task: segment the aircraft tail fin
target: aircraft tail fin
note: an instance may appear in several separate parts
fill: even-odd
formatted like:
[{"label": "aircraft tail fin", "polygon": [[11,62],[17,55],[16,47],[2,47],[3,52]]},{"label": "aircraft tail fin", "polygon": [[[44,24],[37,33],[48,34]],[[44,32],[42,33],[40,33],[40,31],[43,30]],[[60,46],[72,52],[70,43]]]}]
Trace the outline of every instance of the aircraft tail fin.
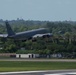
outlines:
[{"label": "aircraft tail fin", "polygon": [[4,22],[6,23],[6,25],[8,36],[10,36],[15,35],[15,34],[8,22],[9,21]]}]

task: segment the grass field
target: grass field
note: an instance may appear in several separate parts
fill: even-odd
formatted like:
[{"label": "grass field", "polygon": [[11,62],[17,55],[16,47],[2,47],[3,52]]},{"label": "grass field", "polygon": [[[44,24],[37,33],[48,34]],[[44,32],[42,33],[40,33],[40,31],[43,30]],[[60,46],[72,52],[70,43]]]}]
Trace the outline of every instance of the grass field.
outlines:
[{"label": "grass field", "polygon": [[30,71],[35,70],[57,70],[60,69],[58,70],[63,69],[76,69],[76,62],[32,62],[28,61],[30,62],[26,61],[0,61],[0,72],[9,71],[28,71],[32,70]]}]

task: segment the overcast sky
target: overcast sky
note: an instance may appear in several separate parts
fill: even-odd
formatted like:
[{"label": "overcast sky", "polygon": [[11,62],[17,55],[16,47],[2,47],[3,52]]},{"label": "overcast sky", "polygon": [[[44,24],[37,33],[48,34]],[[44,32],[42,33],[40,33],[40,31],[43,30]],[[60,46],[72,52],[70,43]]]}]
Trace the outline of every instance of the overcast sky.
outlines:
[{"label": "overcast sky", "polygon": [[44,20],[49,21],[47,20],[52,21],[62,21],[69,20],[76,21],[76,0],[0,0],[0,19],[9,20],[16,20],[18,18],[22,19],[20,18],[22,18],[26,20],[37,20],[46,21]]}]

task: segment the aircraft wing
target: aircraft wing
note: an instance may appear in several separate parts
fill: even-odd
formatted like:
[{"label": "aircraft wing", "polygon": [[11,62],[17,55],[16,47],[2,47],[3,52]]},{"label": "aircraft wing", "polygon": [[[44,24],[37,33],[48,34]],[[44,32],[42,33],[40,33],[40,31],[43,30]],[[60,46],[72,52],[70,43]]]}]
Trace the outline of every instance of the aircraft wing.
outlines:
[{"label": "aircraft wing", "polygon": [[49,37],[52,36],[54,35],[51,33],[46,33],[44,34],[37,34],[32,37],[34,38],[38,37],[49,36]]}]

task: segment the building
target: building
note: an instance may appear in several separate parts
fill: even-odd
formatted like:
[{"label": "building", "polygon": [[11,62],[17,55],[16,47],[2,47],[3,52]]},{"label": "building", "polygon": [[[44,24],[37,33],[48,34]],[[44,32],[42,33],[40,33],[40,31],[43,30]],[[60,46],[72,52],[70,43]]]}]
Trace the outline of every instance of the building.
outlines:
[{"label": "building", "polygon": [[39,56],[39,54],[16,54],[16,58],[38,58]]},{"label": "building", "polygon": [[54,58],[62,58],[62,56],[59,52],[58,54],[52,54],[51,57]]},{"label": "building", "polygon": [[9,58],[7,57],[15,58],[16,57],[16,53],[0,53],[0,57],[2,57]]}]

